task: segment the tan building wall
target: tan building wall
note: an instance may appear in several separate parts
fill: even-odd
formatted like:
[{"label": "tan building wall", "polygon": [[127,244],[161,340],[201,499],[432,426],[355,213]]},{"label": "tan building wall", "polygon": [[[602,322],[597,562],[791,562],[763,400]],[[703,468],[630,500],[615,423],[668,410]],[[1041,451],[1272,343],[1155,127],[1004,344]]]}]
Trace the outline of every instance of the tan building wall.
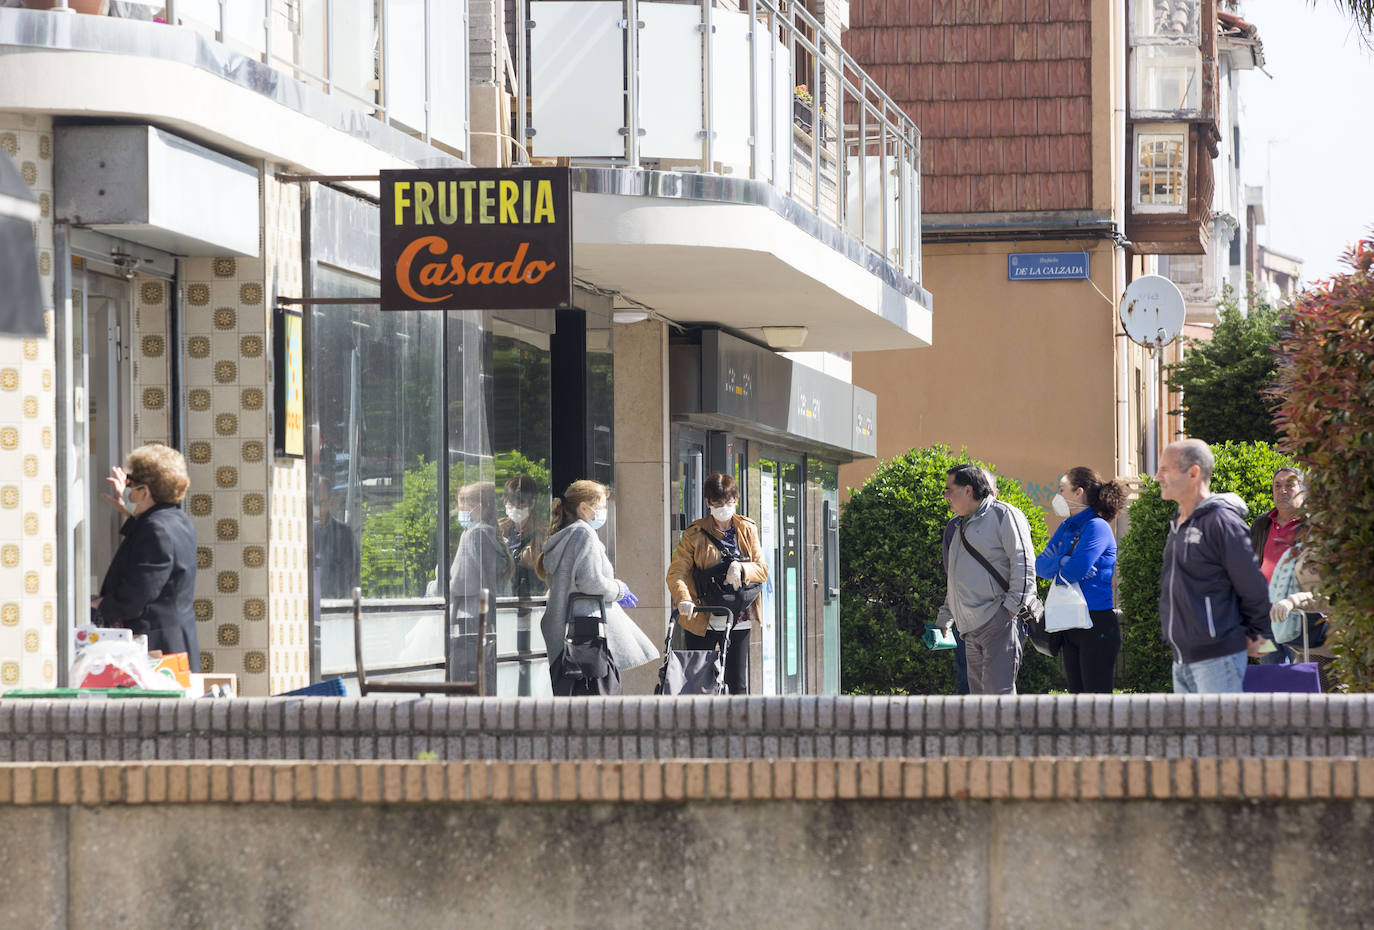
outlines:
[{"label": "tan building wall", "polygon": [[[1107,295],[1118,295],[1124,286],[1113,242],[1041,241],[1023,244],[990,243],[930,245],[925,251],[926,284],[940,301],[935,320],[935,348],[854,354],[854,383],[878,394],[878,457],[841,467],[840,488],[858,487],[882,461],[911,449],[942,443],[995,465],[999,473],[1018,479],[1039,503],[1048,506],[1060,473],[1082,463],[1109,475],[1117,470],[1118,419],[1117,310]],[[1092,280],[1008,282],[1007,254],[1014,251],[1066,251],[1088,249]]]}]

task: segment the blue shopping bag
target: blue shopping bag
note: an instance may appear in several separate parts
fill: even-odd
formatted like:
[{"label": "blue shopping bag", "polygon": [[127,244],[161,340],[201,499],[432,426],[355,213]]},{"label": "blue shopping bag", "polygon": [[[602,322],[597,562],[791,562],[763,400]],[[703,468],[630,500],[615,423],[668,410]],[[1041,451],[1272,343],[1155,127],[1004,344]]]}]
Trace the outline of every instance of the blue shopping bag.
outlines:
[{"label": "blue shopping bag", "polygon": [[1321,693],[1320,677],[1317,662],[1304,662],[1284,665],[1247,665],[1242,688],[1247,693]]}]

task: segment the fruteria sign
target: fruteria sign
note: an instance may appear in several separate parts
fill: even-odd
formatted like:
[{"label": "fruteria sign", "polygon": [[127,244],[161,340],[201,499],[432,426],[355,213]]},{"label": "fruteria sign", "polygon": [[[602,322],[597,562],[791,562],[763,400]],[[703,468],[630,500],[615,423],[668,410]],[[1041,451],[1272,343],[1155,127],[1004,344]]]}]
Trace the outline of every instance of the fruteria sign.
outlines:
[{"label": "fruteria sign", "polygon": [[435,309],[440,310],[532,309],[569,307],[572,299],[572,225],[569,169],[561,168],[381,170],[381,227],[382,309],[387,310]]}]

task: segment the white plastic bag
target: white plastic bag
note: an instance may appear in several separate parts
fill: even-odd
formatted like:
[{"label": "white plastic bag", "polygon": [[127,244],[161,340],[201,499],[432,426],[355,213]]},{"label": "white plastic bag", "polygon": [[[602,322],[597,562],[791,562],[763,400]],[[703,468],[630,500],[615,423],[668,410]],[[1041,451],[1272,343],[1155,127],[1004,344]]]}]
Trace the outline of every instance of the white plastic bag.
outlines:
[{"label": "white plastic bag", "polygon": [[1057,632],[1075,629],[1090,629],[1093,625],[1089,610],[1079,584],[1065,584],[1057,576],[1045,601],[1044,624],[1047,632]]}]

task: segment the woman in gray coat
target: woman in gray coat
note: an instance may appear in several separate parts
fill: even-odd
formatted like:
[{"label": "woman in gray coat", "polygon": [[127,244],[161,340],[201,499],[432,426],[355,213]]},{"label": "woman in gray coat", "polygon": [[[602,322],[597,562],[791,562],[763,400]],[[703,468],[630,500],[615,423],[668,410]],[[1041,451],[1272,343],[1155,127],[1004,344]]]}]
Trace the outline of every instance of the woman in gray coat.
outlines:
[{"label": "woman in gray coat", "polygon": [[[620,693],[620,671],[657,660],[659,650],[624,611],[638,602],[626,585],[615,577],[614,568],[596,531],[606,523],[608,492],[604,485],[584,478],[571,484],[561,499],[554,499],[549,535],[537,562],[538,575],[549,583],[548,605],[541,622],[555,695],[614,695]],[[600,679],[568,678],[563,675],[564,628],[571,599],[578,613],[594,614],[597,596],[606,607],[606,636],[612,664],[607,675]],[[586,600],[574,600],[575,595],[586,596]]]}]

